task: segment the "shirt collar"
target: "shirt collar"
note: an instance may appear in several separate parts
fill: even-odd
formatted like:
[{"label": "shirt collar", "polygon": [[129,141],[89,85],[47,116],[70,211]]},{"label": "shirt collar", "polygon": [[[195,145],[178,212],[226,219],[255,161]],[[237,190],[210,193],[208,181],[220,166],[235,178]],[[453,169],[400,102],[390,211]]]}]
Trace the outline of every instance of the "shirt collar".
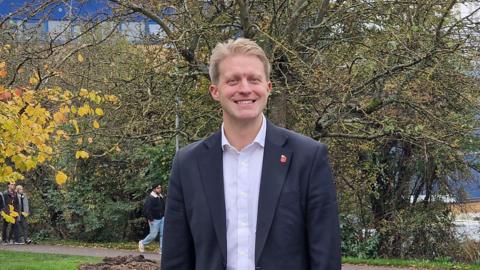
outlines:
[{"label": "shirt collar", "polygon": [[[260,129],[252,143],[249,145],[256,143],[262,147],[263,148],[265,144],[266,132],[266,119],[264,115],[262,113],[262,124]],[[221,133],[222,137],[221,138],[222,148],[225,152],[226,147],[233,148],[234,148],[229,142],[225,134],[224,127],[224,123],[222,123],[221,129]]]},{"label": "shirt collar", "polygon": [[160,197],[159,196],[156,192],[153,191],[149,194],[152,196],[156,198]]}]

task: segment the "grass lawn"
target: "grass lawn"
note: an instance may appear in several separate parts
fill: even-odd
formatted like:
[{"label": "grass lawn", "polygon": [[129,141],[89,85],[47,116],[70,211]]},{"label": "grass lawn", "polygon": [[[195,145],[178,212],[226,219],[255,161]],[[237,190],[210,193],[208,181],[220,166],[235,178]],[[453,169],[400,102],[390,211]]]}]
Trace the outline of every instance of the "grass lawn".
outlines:
[{"label": "grass lawn", "polygon": [[412,267],[424,269],[437,269],[460,270],[480,270],[480,265],[468,264],[464,264],[454,263],[446,261],[439,261],[417,260],[391,259],[364,259],[348,257],[342,258],[342,263],[355,264],[373,265],[380,266],[405,267]]},{"label": "grass lawn", "polygon": [[3,270],[76,270],[80,264],[89,263],[99,263],[103,258],[96,257],[74,256],[69,255],[49,254],[29,253],[25,252],[7,251],[0,250],[0,268]]}]

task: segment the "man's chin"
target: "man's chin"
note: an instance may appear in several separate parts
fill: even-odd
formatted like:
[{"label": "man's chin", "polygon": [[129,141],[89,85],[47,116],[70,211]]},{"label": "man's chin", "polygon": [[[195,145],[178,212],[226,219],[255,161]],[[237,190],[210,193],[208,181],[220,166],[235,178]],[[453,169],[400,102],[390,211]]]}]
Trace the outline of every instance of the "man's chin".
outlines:
[{"label": "man's chin", "polygon": [[243,115],[238,115],[233,119],[235,123],[236,122],[242,123],[244,124],[253,123],[257,123],[257,120],[258,122],[260,118],[261,120],[261,114],[241,114]]}]

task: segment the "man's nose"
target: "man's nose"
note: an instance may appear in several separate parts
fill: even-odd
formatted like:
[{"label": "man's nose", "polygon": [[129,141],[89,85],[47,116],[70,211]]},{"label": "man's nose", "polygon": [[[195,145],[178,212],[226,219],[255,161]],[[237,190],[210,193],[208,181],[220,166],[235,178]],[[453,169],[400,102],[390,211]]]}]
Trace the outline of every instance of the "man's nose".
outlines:
[{"label": "man's nose", "polygon": [[239,88],[239,92],[243,94],[247,94],[251,92],[251,90],[248,80],[245,78],[240,81]]}]

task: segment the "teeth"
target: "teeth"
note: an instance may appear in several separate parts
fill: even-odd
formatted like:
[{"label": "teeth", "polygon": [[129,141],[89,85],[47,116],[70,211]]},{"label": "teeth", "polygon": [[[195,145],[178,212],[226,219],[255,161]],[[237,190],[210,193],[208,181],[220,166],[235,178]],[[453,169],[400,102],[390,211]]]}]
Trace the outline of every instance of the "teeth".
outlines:
[{"label": "teeth", "polygon": [[237,101],[238,104],[249,104],[254,102],[251,100],[245,100],[243,101]]}]

